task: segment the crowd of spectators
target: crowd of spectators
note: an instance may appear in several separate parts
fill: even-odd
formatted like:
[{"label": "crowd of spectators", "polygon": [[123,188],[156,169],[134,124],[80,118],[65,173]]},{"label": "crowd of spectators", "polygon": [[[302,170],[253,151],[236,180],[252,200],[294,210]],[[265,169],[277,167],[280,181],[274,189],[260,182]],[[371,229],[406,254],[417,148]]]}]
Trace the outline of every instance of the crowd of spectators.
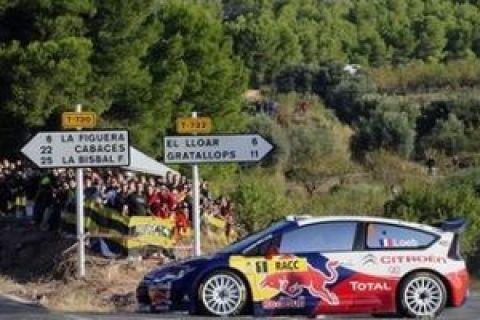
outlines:
[{"label": "crowd of spectators", "polygon": [[[121,214],[128,216],[154,216],[160,219],[174,219],[177,234],[185,231],[192,224],[192,183],[184,176],[180,176],[169,172],[164,176],[149,176],[119,169],[84,169],[84,196],[86,201],[92,201],[96,204],[117,210]],[[44,229],[57,230],[60,226],[61,212],[67,210],[74,212],[76,199],[76,187],[75,170],[69,169],[38,170],[26,165],[20,160],[13,162],[6,160],[0,160],[0,215],[32,216],[33,223]],[[200,201],[202,218],[212,214],[225,219],[227,237],[230,232],[233,221],[232,204],[226,197],[214,198],[209,191],[207,182],[203,181],[200,185]]]}]

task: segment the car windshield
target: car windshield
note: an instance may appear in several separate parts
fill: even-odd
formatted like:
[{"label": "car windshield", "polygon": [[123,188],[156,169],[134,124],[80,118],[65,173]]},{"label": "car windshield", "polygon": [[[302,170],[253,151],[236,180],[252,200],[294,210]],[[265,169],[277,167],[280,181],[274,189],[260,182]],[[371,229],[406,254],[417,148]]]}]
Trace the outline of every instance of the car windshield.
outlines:
[{"label": "car windshield", "polygon": [[224,248],[218,251],[218,253],[229,253],[227,254],[241,253],[243,250],[269,234],[281,229],[285,226],[291,223],[291,222],[284,220],[275,223],[264,229],[260,230],[245,237],[240,239]]}]

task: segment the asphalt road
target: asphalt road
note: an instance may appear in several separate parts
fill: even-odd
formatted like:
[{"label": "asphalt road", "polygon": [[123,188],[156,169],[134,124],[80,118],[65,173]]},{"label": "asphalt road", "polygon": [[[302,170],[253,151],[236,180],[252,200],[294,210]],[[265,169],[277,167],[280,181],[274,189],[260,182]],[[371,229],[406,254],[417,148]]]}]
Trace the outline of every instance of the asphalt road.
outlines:
[{"label": "asphalt road", "polygon": [[[76,314],[64,313],[51,313],[44,309],[38,306],[21,303],[2,296],[0,296],[0,320],[112,320],[133,319],[137,320],[158,319],[192,319],[196,320],[211,319],[219,319],[217,318],[191,317],[186,314],[171,313],[163,314],[143,314],[139,313],[117,314],[96,314],[80,313]],[[450,320],[480,320],[480,296],[475,296],[470,298],[462,308],[454,309],[448,309],[437,319]],[[349,316],[340,317],[320,317],[324,319],[380,319],[367,316]],[[252,317],[237,317],[229,319],[256,319]],[[277,317],[274,319],[292,319],[292,317]],[[297,319],[307,319],[304,316]]]}]

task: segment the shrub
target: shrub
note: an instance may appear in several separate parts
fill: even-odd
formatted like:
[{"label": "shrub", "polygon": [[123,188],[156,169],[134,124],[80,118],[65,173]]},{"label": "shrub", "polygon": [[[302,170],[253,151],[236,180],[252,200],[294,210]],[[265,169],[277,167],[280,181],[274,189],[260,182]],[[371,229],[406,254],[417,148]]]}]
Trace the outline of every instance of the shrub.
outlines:
[{"label": "shrub", "polygon": [[317,68],[313,66],[303,65],[297,66],[290,66],[281,71],[275,78],[275,86],[278,92],[283,93],[288,93],[293,91],[304,94],[312,92],[313,88],[313,82],[316,76],[317,72]]},{"label": "shrub", "polygon": [[276,220],[292,212],[292,204],[286,196],[285,183],[282,178],[275,176],[262,175],[258,170],[254,170],[249,173],[244,173],[240,178],[236,190],[229,195],[235,204],[235,210],[237,219],[245,228],[247,232],[251,232],[260,228],[262,228]]},{"label": "shrub", "polygon": [[466,145],[465,126],[454,114],[450,114],[447,120],[439,120],[432,130],[431,134],[422,140],[424,146],[430,147],[441,151],[450,156],[463,151]]},{"label": "shrub", "polygon": [[258,133],[271,142],[274,146],[274,151],[262,160],[262,164],[269,167],[283,168],[288,163],[290,154],[290,144],[286,132],[277,122],[265,115],[258,115],[251,118],[247,126],[249,133]]},{"label": "shrub", "polygon": [[408,114],[404,112],[387,111],[389,112],[376,112],[370,118],[362,119],[359,123],[356,131],[352,138],[351,145],[353,154],[358,158],[363,158],[366,153],[369,152],[382,149],[392,151],[405,157],[409,157],[414,147],[414,142],[415,132],[409,120]]},{"label": "shrub", "polygon": [[279,93],[288,93],[293,91],[304,94],[309,93],[314,93],[324,98],[331,88],[339,84],[346,75],[342,65],[332,63],[319,66],[307,65],[297,65],[289,66],[279,72],[274,81],[274,85]]},{"label": "shrub", "polygon": [[478,148],[477,135],[480,124],[480,99],[473,96],[437,100],[432,102],[421,110],[421,114],[417,120],[417,141],[421,152],[429,148],[444,152],[450,155],[456,153],[464,151],[476,151]]},{"label": "shrub", "polygon": [[335,110],[337,116],[340,120],[349,124],[353,124],[363,117],[368,117],[372,109],[376,108],[378,104],[378,101],[374,94],[376,93],[376,87],[368,78],[362,75],[347,78],[343,80],[326,93],[326,102],[327,106]]},{"label": "shrub", "polygon": [[480,227],[480,200],[471,186],[464,184],[449,184],[445,183],[429,184],[420,184],[416,183],[406,185],[405,189],[395,198],[385,204],[385,215],[389,217],[397,218],[429,224],[441,221],[447,218],[456,217],[463,217],[467,219],[468,225],[462,237],[462,245],[463,249],[467,255],[473,254],[477,248],[480,238],[478,231]]},{"label": "shrub", "polygon": [[420,61],[395,67],[388,66],[369,70],[368,74],[378,86],[380,92],[385,93],[396,93],[404,94],[414,92],[418,92],[436,90],[443,88],[450,89],[456,89],[464,87],[475,87],[480,85],[480,62],[476,59],[468,59],[464,60],[454,61],[445,64],[441,63],[425,63]]}]

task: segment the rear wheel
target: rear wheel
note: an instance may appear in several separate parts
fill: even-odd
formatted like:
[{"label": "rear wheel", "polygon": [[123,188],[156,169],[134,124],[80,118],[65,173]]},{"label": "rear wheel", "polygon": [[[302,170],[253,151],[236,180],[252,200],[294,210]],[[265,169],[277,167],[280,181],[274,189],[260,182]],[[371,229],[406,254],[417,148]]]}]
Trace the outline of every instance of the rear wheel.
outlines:
[{"label": "rear wheel", "polygon": [[418,272],[410,275],[403,281],[399,293],[400,305],[405,314],[411,317],[420,317],[431,316],[435,317],[441,313],[445,307],[447,299],[447,292],[443,281],[435,275],[427,272]]},{"label": "rear wheel", "polygon": [[204,310],[213,315],[220,316],[231,316],[240,314],[246,306],[247,298],[247,289],[243,280],[236,274],[230,271],[222,270],[213,273],[207,276],[200,286],[198,292],[199,301]]}]

